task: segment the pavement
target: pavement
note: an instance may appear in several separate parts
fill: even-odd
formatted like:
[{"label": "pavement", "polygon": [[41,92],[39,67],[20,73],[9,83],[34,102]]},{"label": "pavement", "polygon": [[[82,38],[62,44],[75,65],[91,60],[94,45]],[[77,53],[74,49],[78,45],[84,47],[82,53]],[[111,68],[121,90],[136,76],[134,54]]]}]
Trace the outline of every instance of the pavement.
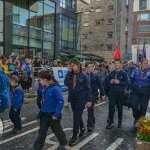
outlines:
[{"label": "pavement", "polygon": [[[136,132],[133,126],[133,122],[132,111],[126,107],[124,107],[123,122],[123,126],[120,130],[116,125],[113,129],[109,130],[106,130],[108,111],[108,103],[106,102],[100,102],[98,105],[97,103],[95,109],[96,125],[94,131],[89,133],[87,131],[86,133],[73,148],[68,147],[68,149],[73,150],[136,150]],[[39,125],[39,121],[35,120],[38,112],[38,108],[35,101],[33,99],[32,103],[28,103],[23,106],[21,114],[22,120],[23,129],[21,133],[16,135],[12,135],[12,130],[13,126],[9,119],[9,110],[1,114],[0,113],[0,117],[3,121],[4,125],[4,131],[3,135],[0,139],[0,150],[33,150],[33,144],[37,137],[38,133]],[[62,125],[65,132],[68,140],[71,138],[72,134],[72,112],[70,107],[65,106],[63,110],[63,114]],[[55,137],[50,129],[49,128],[43,150],[55,150],[58,144],[56,137]],[[87,113],[86,108],[84,111],[83,118],[86,126],[87,117]],[[115,123],[117,123],[117,112],[115,115]],[[65,104],[67,100],[67,95],[65,94],[64,96],[65,100]],[[150,112],[150,109],[148,109],[148,112]]]}]

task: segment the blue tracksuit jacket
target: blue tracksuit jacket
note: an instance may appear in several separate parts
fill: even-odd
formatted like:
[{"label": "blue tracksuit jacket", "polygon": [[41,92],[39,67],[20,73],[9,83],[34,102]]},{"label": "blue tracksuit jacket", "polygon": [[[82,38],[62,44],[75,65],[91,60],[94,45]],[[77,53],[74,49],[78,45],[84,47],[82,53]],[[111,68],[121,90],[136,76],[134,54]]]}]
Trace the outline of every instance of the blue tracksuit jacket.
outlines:
[{"label": "blue tracksuit jacket", "polygon": [[23,90],[20,84],[18,86],[13,88],[11,92],[11,97],[10,95],[11,99],[11,107],[14,109],[18,109],[22,108],[22,107],[24,100],[24,95]]},{"label": "blue tracksuit jacket", "polygon": [[46,87],[48,88],[44,87],[43,92],[43,98],[42,102],[43,102],[41,107],[41,111],[47,113],[52,113],[55,117],[59,118],[61,116],[61,112],[63,108],[64,104],[64,99],[59,87],[58,87],[54,85],[49,85],[51,86]]}]

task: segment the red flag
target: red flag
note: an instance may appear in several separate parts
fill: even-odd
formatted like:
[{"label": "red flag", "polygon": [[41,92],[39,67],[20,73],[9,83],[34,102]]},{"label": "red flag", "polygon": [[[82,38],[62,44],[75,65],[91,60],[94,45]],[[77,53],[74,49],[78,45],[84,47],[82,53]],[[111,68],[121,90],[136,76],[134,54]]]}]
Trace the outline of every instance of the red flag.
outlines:
[{"label": "red flag", "polygon": [[114,56],[115,59],[119,59],[120,60],[121,59],[119,45],[118,47],[118,43],[116,43],[116,48]]}]

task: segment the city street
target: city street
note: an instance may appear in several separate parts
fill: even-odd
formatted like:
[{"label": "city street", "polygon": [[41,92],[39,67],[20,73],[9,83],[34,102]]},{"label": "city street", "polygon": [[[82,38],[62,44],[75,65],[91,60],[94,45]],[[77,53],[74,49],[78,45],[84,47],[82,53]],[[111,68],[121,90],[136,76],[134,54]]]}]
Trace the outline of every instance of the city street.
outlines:
[{"label": "city street", "polygon": [[[110,150],[114,149],[121,150],[135,150],[136,148],[136,140],[135,142],[136,133],[133,127],[133,121],[131,109],[125,108],[124,107],[123,125],[122,129],[117,129],[119,128],[115,127],[111,130],[106,130],[105,125],[106,127],[106,123],[108,112],[108,103],[106,102],[101,102],[98,104],[96,104],[95,112],[96,116],[96,126],[93,132],[87,133],[89,132],[86,133],[84,137],[80,139],[77,145],[72,148],[68,148],[74,150],[76,150],[80,149],[81,150]],[[0,140],[0,150],[33,150],[33,144],[35,140],[37,137],[39,127],[39,123],[36,119],[38,109],[35,102],[28,104],[24,104],[24,106],[22,110],[22,121],[23,129],[21,133],[14,136],[11,132],[13,127],[9,120],[8,114],[8,110],[0,116],[4,122],[5,128],[3,136]],[[69,107],[64,107],[62,125],[67,136],[68,141],[71,137],[72,133],[72,115],[71,108]],[[58,143],[57,144],[56,139],[52,133],[53,132],[49,129],[43,150],[53,150],[57,147]],[[84,121],[86,124],[87,116],[87,112],[85,109],[84,113],[83,118],[84,116]],[[67,99],[67,95],[65,95],[65,102]],[[117,121],[115,118],[115,122],[117,123]],[[116,119],[117,115],[115,115]]]}]

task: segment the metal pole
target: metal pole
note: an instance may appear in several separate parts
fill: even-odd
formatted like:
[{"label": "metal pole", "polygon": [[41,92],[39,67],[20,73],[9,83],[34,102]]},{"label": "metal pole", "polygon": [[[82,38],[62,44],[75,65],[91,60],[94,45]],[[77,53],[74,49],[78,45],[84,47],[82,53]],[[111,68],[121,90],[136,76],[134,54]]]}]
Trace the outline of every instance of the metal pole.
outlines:
[{"label": "metal pole", "polygon": [[82,61],[82,32],[83,26],[82,28],[83,22],[82,24],[83,17],[82,19],[83,15],[82,17],[83,11],[83,9],[80,14],[80,24],[81,22],[80,26],[81,24],[80,30],[81,28],[80,33],[80,61]]},{"label": "metal pole", "polygon": [[[139,65],[139,52],[140,48],[139,45],[140,39],[139,41],[140,36],[140,32],[139,30],[137,42],[138,43],[137,54],[137,65]],[[138,24],[139,27],[141,23],[141,16],[140,16]]]}]

